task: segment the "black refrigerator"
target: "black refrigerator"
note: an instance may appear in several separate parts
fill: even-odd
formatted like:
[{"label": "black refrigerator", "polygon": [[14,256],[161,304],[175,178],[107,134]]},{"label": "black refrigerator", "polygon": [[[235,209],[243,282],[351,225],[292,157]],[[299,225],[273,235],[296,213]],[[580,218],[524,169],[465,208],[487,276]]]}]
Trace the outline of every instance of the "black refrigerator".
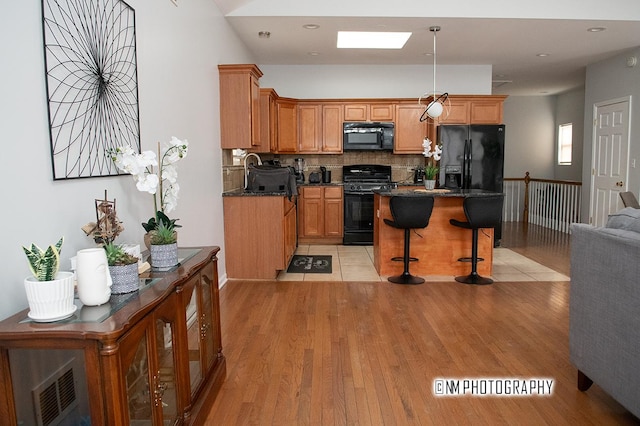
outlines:
[{"label": "black refrigerator", "polygon": [[[438,142],[442,147],[442,156],[440,162],[440,186],[452,188],[473,189],[482,189],[502,193],[503,187],[505,125],[440,125],[438,129]],[[501,236],[501,227],[495,229],[495,241],[498,246]]]}]

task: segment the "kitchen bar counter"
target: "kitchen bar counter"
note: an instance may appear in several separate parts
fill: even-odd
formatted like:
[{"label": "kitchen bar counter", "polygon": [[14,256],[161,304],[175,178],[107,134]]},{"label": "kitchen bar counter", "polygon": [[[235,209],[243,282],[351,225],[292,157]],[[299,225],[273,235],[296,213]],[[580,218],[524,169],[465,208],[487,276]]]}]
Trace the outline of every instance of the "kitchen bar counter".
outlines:
[{"label": "kitchen bar counter", "polygon": [[[424,276],[449,276],[468,275],[471,270],[471,262],[459,262],[458,258],[471,256],[472,237],[471,230],[455,227],[449,223],[450,219],[466,220],[462,205],[465,197],[479,197],[496,194],[495,193],[481,190],[455,190],[437,189],[433,190],[400,188],[386,191],[376,191],[374,198],[374,264],[380,276],[390,276],[402,274],[404,264],[400,261],[392,261],[391,257],[399,257],[403,256],[404,240],[404,231],[390,226],[384,223],[385,218],[392,219],[389,204],[390,197],[395,195],[420,196],[433,196],[435,199],[433,211],[427,228],[415,230],[423,239],[411,231],[410,256],[417,257],[419,261],[410,263],[410,271],[413,275]],[[492,276],[493,242],[494,230],[490,229],[480,229],[478,243],[478,256],[486,260],[478,263],[478,274],[485,276]]]}]

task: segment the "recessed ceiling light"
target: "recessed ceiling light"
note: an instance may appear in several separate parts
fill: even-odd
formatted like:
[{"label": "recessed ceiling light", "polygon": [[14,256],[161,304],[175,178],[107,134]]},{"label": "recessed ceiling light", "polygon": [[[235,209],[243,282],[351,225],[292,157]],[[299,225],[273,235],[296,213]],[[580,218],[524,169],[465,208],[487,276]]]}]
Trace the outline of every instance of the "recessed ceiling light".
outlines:
[{"label": "recessed ceiling light", "polygon": [[606,30],[608,28],[604,27],[592,27],[587,29],[588,32],[601,32]]},{"label": "recessed ceiling light", "polygon": [[542,57],[547,57],[551,55],[548,53],[539,53],[535,56]]},{"label": "recessed ceiling light", "polygon": [[259,38],[270,38],[271,33],[268,31],[259,31],[258,34]]},{"label": "recessed ceiling light", "polygon": [[401,49],[412,34],[411,32],[369,32],[347,31],[339,31],[337,39],[337,48],[344,48],[379,49]]},{"label": "recessed ceiling light", "polygon": [[303,25],[303,28],[311,30],[314,30],[319,28],[321,27],[317,24],[307,24]]}]

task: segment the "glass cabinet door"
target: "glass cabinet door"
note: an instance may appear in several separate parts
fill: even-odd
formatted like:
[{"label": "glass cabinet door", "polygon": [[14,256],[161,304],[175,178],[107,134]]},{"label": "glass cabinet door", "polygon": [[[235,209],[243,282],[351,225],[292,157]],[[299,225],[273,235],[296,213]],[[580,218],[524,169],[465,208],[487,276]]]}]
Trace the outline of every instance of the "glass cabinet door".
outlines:
[{"label": "glass cabinet door", "polygon": [[182,406],[179,402],[176,375],[176,360],[174,344],[176,340],[176,296],[172,296],[160,307],[155,310],[148,318],[142,321],[120,341],[123,365],[125,373],[126,399],[128,403],[128,424],[133,426],[144,425],[172,425],[177,423],[179,418],[182,414]]},{"label": "glass cabinet door", "polygon": [[199,282],[199,276],[194,276],[184,286],[183,294],[188,302],[185,307],[185,312],[187,328],[188,348],[188,359],[191,395],[194,395],[203,379],[201,343],[202,327],[203,322],[201,317],[200,310],[199,295],[200,291]]},{"label": "glass cabinet door", "polygon": [[[123,363],[125,371],[126,399],[128,403],[128,416],[130,425],[152,425],[152,417],[151,390],[149,376],[149,360],[147,348],[147,329],[142,327],[130,333],[123,339],[122,345],[127,345],[131,344],[136,346],[129,347],[123,352],[124,356]],[[129,360],[127,354],[133,353],[133,355]]]},{"label": "glass cabinet door", "polygon": [[154,410],[159,418],[157,424],[172,425],[177,421],[180,413],[178,399],[176,373],[176,362],[174,346],[176,339],[176,328],[175,321],[176,311],[175,296],[170,296],[174,303],[166,303],[155,312],[155,344],[156,360],[154,373],[152,377],[152,393]]}]

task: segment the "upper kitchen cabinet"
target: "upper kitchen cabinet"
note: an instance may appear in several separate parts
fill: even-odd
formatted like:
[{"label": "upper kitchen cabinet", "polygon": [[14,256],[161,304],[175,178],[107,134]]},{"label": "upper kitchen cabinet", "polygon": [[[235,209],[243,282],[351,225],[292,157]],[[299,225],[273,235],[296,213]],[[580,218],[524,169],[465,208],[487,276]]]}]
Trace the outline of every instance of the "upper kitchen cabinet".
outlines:
[{"label": "upper kitchen cabinet", "polygon": [[506,96],[459,96],[453,95],[449,97],[451,109],[448,115],[439,119],[437,124],[502,124],[503,120],[503,103]]},{"label": "upper kitchen cabinet", "polygon": [[219,65],[220,93],[221,145],[222,149],[232,149],[237,148],[250,149],[256,147],[261,147],[260,124],[260,105],[261,101],[259,79],[263,74],[256,65],[248,64],[234,64],[232,65]]},{"label": "upper kitchen cabinet", "polygon": [[301,102],[298,106],[298,153],[329,153],[333,154],[342,152],[342,134],[343,108],[342,104],[336,103],[311,103]]},{"label": "upper kitchen cabinet", "polygon": [[277,120],[277,134],[276,153],[296,153],[298,148],[298,135],[297,100],[286,98],[279,98],[276,100]]},{"label": "upper kitchen cabinet", "polygon": [[322,153],[343,153],[343,106],[340,104],[324,104],[322,107]]},{"label": "upper kitchen cabinet", "polygon": [[260,144],[251,149],[252,152],[261,153],[277,152],[277,119],[278,117],[276,99],[277,101],[278,96],[274,89],[268,88],[260,88]]},{"label": "upper kitchen cabinet", "polygon": [[298,152],[303,153],[320,153],[322,142],[322,107],[318,104],[305,104],[298,104],[298,139],[299,147]]},{"label": "upper kitchen cabinet", "polygon": [[419,154],[423,152],[422,142],[427,135],[428,127],[426,123],[419,121],[425,107],[416,103],[398,103],[395,108],[395,126],[394,149],[394,153],[399,154]]},{"label": "upper kitchen cabinet", "polygon": [[393,121],[395,109],[393,103],[385,103],[374,102],[370,103],[344,103],[344,121]]}]

